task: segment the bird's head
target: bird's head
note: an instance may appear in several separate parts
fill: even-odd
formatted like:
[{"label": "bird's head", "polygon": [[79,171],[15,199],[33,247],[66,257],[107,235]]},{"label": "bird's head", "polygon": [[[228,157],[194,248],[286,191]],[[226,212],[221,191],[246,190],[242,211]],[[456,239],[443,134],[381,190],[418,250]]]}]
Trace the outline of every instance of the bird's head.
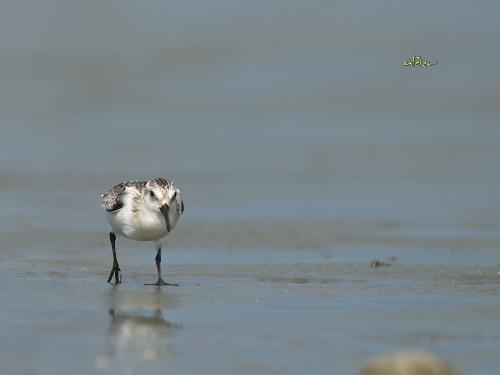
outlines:
[{"label": "bird's head", "polygon": [[146,183],[145,190],[145,198],[146,202],[154,211],[161,211],[167,222],[169,221],[168,216],[175,216],[175,220],[184,212],[184,205],[180,190],[175,187],[174,183],[170,180],[162,178],[156,178],[158,179],[151,180]]}]

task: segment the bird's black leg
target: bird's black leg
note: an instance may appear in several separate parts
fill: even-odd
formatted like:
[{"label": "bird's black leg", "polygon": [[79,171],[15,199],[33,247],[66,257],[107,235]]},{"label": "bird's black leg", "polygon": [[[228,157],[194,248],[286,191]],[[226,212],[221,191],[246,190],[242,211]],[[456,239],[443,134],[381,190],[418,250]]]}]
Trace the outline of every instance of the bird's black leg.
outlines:
[{"label": "bird's black leg", "polygon": [[161,247],[159,247],[157,251],[157,254],[155,258],[157,268],[158,278],[157,282],[153,284],[146,284],[144,285],[149,285],[168,286],[179,286],[179,284],[169,283],[165,282],[162,278],[161,273]]},{"label": "bird's black leg", "polygon": [[115,280],[115,284],[121,283],[121,270],[120,270],[116,255],[115,243],[116,239],[116,235],[112,232],[110,232],[109,235],[110,240],[113,254],[113,267],[111,271],[107,281],[109,283],[112,279],[114,274]]}]

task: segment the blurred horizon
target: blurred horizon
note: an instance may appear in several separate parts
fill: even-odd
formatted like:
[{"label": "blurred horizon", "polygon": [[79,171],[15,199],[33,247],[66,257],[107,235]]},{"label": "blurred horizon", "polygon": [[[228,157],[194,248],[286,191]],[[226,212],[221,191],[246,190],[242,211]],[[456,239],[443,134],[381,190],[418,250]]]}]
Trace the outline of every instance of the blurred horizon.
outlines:
[{"label": "blurred horizon", "polygon": [[[0,189],[9,192],[2,202],[14,216],[26,196],[42,194],[29,203],[33,207],[52,207],[57,202],[86,212],[88,219],[96,215],[100,192],[123,180],[172,176],[184,192],[193,218],[316,218],[449,219],[453,217],[499,222],[500,205],[493,200],[500,177],[499,129],[500,75],[496,67],[500,52],[496,47],[500,30],[496,17],[500,5],[490,2],[447,2],[438,7],[429,1],[367,4],[355,2],[267,2],[237,3],[228,1],[179,3],[155,1],[140,4],[130,1],[51,1],[40,3],[33,1],[9,2],[0,15],[0,82],[0,116],[2,137],[0,143]],[[402,61],[416,54],[439,63],[431,68],[402,68]],[[62,208],[57,221],[65,220]]]}]

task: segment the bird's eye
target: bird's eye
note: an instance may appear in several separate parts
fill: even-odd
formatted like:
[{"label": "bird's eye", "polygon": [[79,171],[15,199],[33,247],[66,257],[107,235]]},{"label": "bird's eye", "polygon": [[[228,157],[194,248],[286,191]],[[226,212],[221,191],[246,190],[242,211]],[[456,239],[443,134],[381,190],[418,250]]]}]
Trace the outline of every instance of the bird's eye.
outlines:
[{"label": "bird's eye", "polygon": [[150,191],[150,194],[151,198],[155,198],[155,195],[153,191]]},{"label": "bird's eye", "polygon": [[177,195],[177,191],[176,191],[173,196],[172,199],[175,199]]}]

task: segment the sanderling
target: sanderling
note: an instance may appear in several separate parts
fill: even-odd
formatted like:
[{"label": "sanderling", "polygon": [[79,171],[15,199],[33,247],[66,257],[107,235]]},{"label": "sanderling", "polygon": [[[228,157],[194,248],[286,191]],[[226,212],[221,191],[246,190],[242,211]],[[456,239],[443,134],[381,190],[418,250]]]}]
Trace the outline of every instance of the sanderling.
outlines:
[{"label": "sanderling", "polygon": [[167,235],[175,226],[179,218],[184,211],[184,205],[180,191],[175,186],[172,180],[163,178],[157,178],[147,181],[132,181],[120,183],[101,195],[102,201],[102,206],[106,211],[107,218],[113,230],[109,234],[113,255],[113,266],[107,282],[115,276],[115,283],[121,283],[121,276],[116,254],[115,243],[117,234],[133,240],[142,241],[154,241],[157,251],[155,259],[157,268],[158,278],[156,283],[147,285],[179,285],[166,283],[163,279],[161,273],[161,239]]}]

